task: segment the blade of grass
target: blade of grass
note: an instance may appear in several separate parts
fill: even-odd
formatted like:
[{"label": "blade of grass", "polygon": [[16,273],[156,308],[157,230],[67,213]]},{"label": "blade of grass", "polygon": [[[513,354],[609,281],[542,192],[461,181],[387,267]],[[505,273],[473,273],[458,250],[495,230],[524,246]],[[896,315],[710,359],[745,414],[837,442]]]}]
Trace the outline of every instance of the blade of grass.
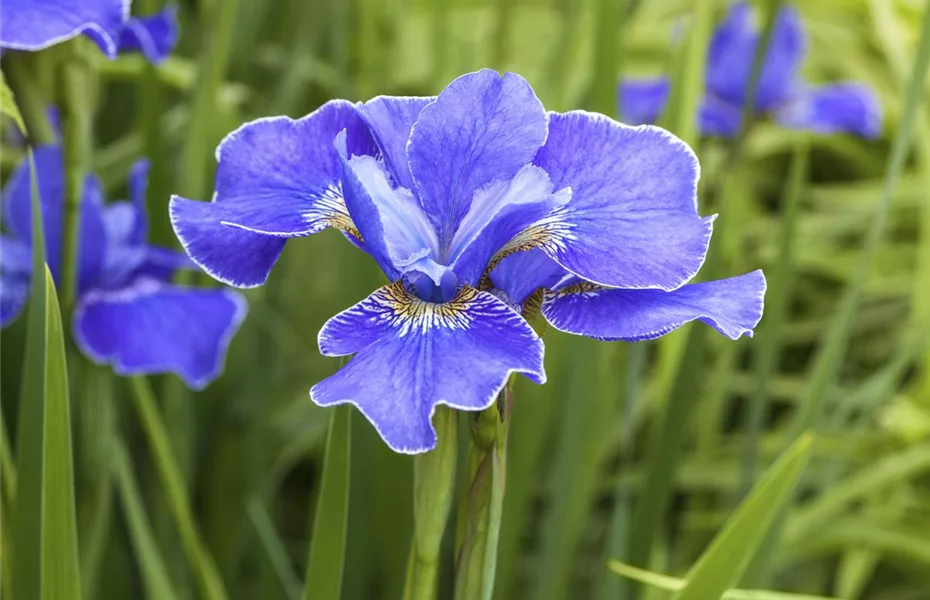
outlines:
[{"label": "blade of grass", "polygon": [[170,445],[169,436],[161,416],[158,411],[155,399],[147,380],[141,377],[134,377],[130,380],[134,404],[151,452],[154,463],[186,556],[199,584],[201,598],[208,600],[225,600],[227,596],[212,556],[207,552],[196,526],[187,488],[179,465]]},{"label": "blade of grass", "polygon": [[340,597],[344,567],[347,528],[350,467],[351,406],[340,406],[332,409],[319,497],[316,507],[304,588],[304,600],[332,600]]},{"label": "blade of grass", "polygon": [[793,496],[793,492],[811,454],[813,438],[810,434],[803,434],[763,476],[698,561],[687,574],[685,586],[673,596],[672,600],[715,600],[724,596],[725,592],[738,582],[781,511]]},{"label": "blade of grass", "polygon": [[762,430],[769,398],[768,391],[771,380],[777,370],[780,345],[779,332],[787,316],[794,266],[795,232],[797,224],[800,201],[808,171],[809,143],[807,136],[801,135],[798,139],[789,170],[788,181],[782,204],[777,257],[771,269],[767,271],[768,288],[766,295],[765,318],[762,322],[755,344],[754,363],[756,386],[753,398],[749,405],[745,421],[746,437],[742,461],[740,495],[747,493],[755,479]]},{"label": "blade of grass", "polygon": [[148,598],[170,600],[178,597],[174,590],[164,561],[162,557],[147,517],[128,453],[122,440],[117,439],[114,444],[112,466],[118,489],[123,513],[126,520],[130,538],[141,575],[142,583]]},{"label": "blade of grass", "polygon": [[33,265],[19,417],[17,432],[19,474],[14,508],[13,541],[17,550],[13,557],[13,590],[17,598],[68,599],[80,597],[80,575],[78,559],[70,414],[62,322],[53,281],[45,263],[44,235],[33,154],[29,153],[32,190],[32,219]]},{"label": "blade of grass", "polygon": [[5,421],[2,412],[0,412],[0,473],[2,473],[2,478],[0,478],[0,493],[2,493],[2,500],[8,508],[14,506],[15,502],[17,482],[17,470]]},{"label": "blade of grass", "polygon": [[296,600],[300,597],[301,585],[291,566],[289,557],[284,544],[276,532],[274,524],[264,507],[257,499],[253,498],[247,502],[247,514],[254,528],[263,551],[264,556],[275,576],[275,580],[278,585],[278,591],[282,597]]},{"label": "blade of grass", "polygon": [[[679,591],[687,584],[686,580],[673,577],[637,568],[615,560],[609,560],[608,567],[612,572],[635,581],[661,589],[671,591]],[[730,589],[722,595],[723,600],[838,600],[830,597],[815,595],[789,593],[763,590],[752,590]]]},{"label": "blade of grass", "polygon": [[820,528],[827,526],[846,508],[861,497],[878,492],[884,487],[910,479],[930,469],[930,445],[922,444],[888,456],[873,462],[854,475],[835,484],[823,494],[797,510],[786,526],[784,537],[786,543],[797,543]]}]

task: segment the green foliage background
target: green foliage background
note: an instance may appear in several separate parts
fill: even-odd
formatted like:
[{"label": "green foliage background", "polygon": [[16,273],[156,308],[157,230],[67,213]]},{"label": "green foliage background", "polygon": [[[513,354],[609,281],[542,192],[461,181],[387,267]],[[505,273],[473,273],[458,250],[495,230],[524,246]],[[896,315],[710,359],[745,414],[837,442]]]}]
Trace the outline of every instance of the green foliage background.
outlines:
[{"label": "green foliage background", "polygon": [[[874,142],[847,136],[815,136],[753,122],[735,160],[732,142],[690,137],[688,124],[672,114],[662,122],[692,141],[702,162],[701,213],[720,212],[716,236],[720,277],[762,267],[770,277],[769,299],[782,295],[786,311],[768,311],[756,338],[730,342],[713,333],[692,335],[693,324],[654,343],[613,345],[546,332],[548,385],[516,384],[495,599],[666,599],[672,592],[634,585],[606,568],[610,558],[680,577],[689,571],[755,480],[803,429],[818,433],[813,455],[790,504],[739,586],[866,600],[930,600],[930,106],[922,89],[906,170],[891,194],[885,230],[863,274],[859,259],[882,198],[886,165],[900,125],[926,3],[919,0],[797,0],[811,41],[803,72],[813,81],[859,80],[875,87],[884,110],[884,135]],[[301,598],[331,413],[310,403],[307,389],[339,366],[316,351],[316,334],[323,322],[384,282],[374,263],[332,232],[290,242],[268,285],[248,292],[250,316],[232,345],[224,376],[203,393],[190,393],[173,377],[123,381],[69,352],[80,577],[84,598]],[[94,115],[92,164],[114,198],[122,195],[129,164],[145,155],[154,162],[148,200],[154,243],[175,244],[166,213],[169,194],[210,198],[216,142],[244,121],[270,115],[302,116],[333,96],[361,100],[380,94],[432,95],[460,73],[486,66],[525,75],[548,109],[614,111],[615,85],[620,76],[674,73],[679,83],[695,72],[685,40],[702,3],[719,19],[726,3],[657,0],[189,0],[179,3],[182,38],[177,53],[158,69],[138,57],[89,60]],[[412,528],[412,460],[390,452],[356,412],[353,416],[346,558],[342,599],[401,598]],[[17,431],[26,318],[2,333],[3,469],[2,593],[9,598],[10,526]],[[866,276],[836,377],[817,371],[819,353],[847,289]],[[4,145],[0,161],[4,177],[24,157],[21,149]],[[451,597],[452,544],[450,538],[438,597]],[[135,0],[137,15],[158,10],[162,0]],[[13,57],[40,71],[39,56]]]}]

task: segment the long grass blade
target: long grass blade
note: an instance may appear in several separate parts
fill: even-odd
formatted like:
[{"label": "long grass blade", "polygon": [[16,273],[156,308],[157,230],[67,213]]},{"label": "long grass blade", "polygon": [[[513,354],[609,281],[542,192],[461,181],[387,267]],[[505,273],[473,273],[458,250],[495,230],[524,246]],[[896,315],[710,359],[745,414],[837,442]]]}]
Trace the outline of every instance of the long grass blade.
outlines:
[{"label": "long grass blade", "polygon": [[170,445],[168,433],[161,416],[158,411],[155,399],[147,380],[141,377],[133,377],[131,381],[134,405],[147,440],[160,481],[191,569],[195,574],[202,598],[206,600],[225,600],[227,595],[213,558],[206,549],[196,525],[187,488],[179,465]]},{"label": "long grass blade", "polygon": [[114,446],[112,466],[118,489],[120,501],[127,524],[131,541],[141,575],[143,585],[148,598],[170,600],[178,597],[173,587],[164,561],[162,557],[145,511],[142,499],[133,471],[131,460],[122,440],[117,440]]},{"label": "long grass blade", "polygon": [[783,508],[790,499],[811,454],[813,439],[811,435],[807,434],[800,437],[766,473],[760,480],[688,574],[685,586],[673,596],[673,600],[715,600],[724,596],[725,592],[737,583]]},{"label": "long grass blade", "polygon": [[17,432],[17,456],[19,471],[14,509],[13,540],[16,550],[13,559],[13,589],[16,597],[47,600],[79,598],[81,589],[78,555],[69,397],[62,322],[53,280],[45,264],[44,235],[33,155],[29,153],[32,194],[33,275],[31,283],[27,341],[24,356],[23,381]]},{"label": "long grass blade", "polygon": [[349,491],[351,432],[351,406],[340,406],[333,409],[326,447],[320,492],[316,508],[303,596],[307,600],[327,600],[339,598],[344,570]]}]

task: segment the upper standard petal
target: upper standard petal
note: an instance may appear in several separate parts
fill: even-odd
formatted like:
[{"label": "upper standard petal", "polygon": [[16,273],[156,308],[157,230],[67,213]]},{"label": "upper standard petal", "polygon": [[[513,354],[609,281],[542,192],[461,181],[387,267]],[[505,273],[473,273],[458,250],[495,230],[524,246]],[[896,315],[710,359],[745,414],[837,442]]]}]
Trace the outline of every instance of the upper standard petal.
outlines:
[{"label": "upper standard petal", "polygon": [[502,77],[495,71],[485,69],[456,78],[442,91],[436,100],[423,108],[412,130],[407,148],[407,155],[418,198],[424,210],[432,219],[443,247],[450,243],[460,221],[469,210],[475,193],[481,188],[496,180],[511,180],[524,165],[531,161],[547,137],[546,113],[530,85],[520,76],[508,72]]},{"label": "upper standard petal", "polygon": [[397,186],[413,191],[415,185],[410,170],[407,157],[407,146],[412,128],[424,107],[436,100],[436,97],[413,97],[379,96],[366,102],[357,104],[357,110],[368,125],[381,151],[385,163]]}]

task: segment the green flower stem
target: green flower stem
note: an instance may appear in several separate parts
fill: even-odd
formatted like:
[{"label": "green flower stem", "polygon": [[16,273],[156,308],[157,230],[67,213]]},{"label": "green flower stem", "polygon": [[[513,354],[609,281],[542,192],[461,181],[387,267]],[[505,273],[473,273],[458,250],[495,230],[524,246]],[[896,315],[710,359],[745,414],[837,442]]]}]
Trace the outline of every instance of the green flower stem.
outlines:
[{"label": "green flower stem", "polygon": [[463,511],[465,516],[462,544],[457,557],[455,591],[455,600],[490,600],[493,593],[504,492],[506,480],[506,447],[512,401],[512,391],[509,384],[501,394],[497,403],[488,409],[472,416],[470,427],[470,439],[468,460],[469,474]]},{"label": "green flower stem", "polygon": [[430,452],[416,456],[414,464],[414,522],[413,564],[407,583],[411,600],[431,600],[436,598],[439,560],[443,536],[450,512],[454,493],[458,443],[457,434],[457,413],[446,407],[438,407],[433,420],[438,436],[437,447]]},{"label": "green flower stem", "polygon": [[64,212],[62,275],[60,283],[62,312],[66,319],[74,305],[77,285],[78,252],[80,241],[80,205],[89,168],[92,150],[91,125],[93,110],[91,98],[93,60],[86,45],[88,40],[77,38],[67,43],[66,55],[60,67],[60,104],[63,136],[64,159],[66,174],[66,186]]}]

